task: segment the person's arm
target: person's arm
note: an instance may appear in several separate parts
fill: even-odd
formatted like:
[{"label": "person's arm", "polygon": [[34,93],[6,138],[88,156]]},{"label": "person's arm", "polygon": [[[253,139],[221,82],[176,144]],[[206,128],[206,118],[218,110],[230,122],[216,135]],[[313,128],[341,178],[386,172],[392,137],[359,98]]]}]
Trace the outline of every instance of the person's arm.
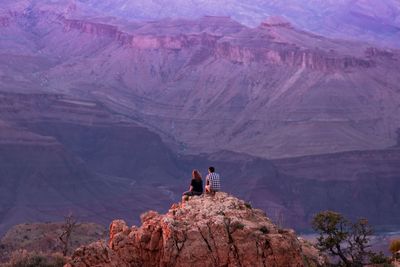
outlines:
[{"label": "person's arm", "polygon": [[193,191],[193,186],[194,180],[192,179],[189,189],[189,191]]}]

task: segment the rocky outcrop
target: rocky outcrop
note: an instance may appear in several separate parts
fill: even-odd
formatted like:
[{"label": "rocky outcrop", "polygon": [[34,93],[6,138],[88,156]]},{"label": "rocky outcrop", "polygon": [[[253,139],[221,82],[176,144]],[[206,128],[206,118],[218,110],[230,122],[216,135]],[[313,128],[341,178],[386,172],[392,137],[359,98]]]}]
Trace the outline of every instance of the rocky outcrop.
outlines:
[{"label": "rocky outcrop", "polygon": [[128,27],[124,25],[114,25],[107,22],[93,21],[82,19],[72,19],[60,16],[65,32],[77,31],[91,35],[95,38],[102,38],[106,37],[121,44],[137,49],[151,50],[158,49],[172,50],[193,49],[200,47],[207,48],[211,56],[239,63],[265,63],[279,65],[287,65],[293,67],[303,67],[319,71],[330,71],[345,70],[351,68],[370,68],[375,66],[375,61],[350,54],[334,53],[325,49],[300,47],[293,43],[281,40],[286,34],[299,35],[307,39],[308,45],[316,40],[332,45],[329,39],[301,31],[292,26],[290,22],[281,17],[272,16],[265,21],[257,28],[251,29],[241,25],[229,18],[207,17],[194,21],[183,21],[186,27],[182,27],[182,21],[167,21],[163,23],[133,24]]},{"label": "rocky outcrop", "polygon": [[99,23],[82,20],[74,19],[63,19],[64,25],[64,30],[66,31],[70,31],[74,29],[76,29],[89,34],[105,36],[115,38],[118,34],[118,28],[115,26],[102,23]]},{"label": "rocky outcrop", "polygon": [[107,24],[76,19],[67,19],[63,18],[62,20],[64,25],[64,31],[68,32],[76,30],[80,31],[80,32],[92,35],[96,37],[108,37],[118,42],[123,45],[126,45],[133,48],[144,49],[179,49],[188,48],[200,45],[205,46],[215,46],[216,42],[220,37],[205,33],[196,33],[185,34],[175,33],[162,34],[161,36],[157,36],[144,31],[139,31],[127,32],[122,30],[117,26]]},{"label": "rocky outcrop", "polygon": [[110,230],[110,238],[108,244],[100,241],[79,249],[73,254],[71,262],[67,266],[71,267],[96,266],[237,266],[320,266],[324,264],[324,258],[320,256],[317,250],[296,237],[294,231],[280,229],[271,222],[261,210],[254,209],[247,203],[225,193],[218,193],[214,196],[206,196],[196,197],[181,204],[174,204],[164,216],[153,211],[149,211],[141,216],[142,227],[128,227],[124,221],[116,220],[111,223]]},{"label": "rocky outcrop", "polygon": [[373,61],[350,56],[329,55],[327,52],[308,49],[304,50],[288,45],[280,45],[272,48],[264,46],[260,46],[256,48],[252,47],[235,46],[229,43],[221,43],[217,49],[217,55],[224,58],[237,62],[244,63],[249,63],[253,62],[274,64],[279,65],[285,65],[293,67],[301,67],[319,71],[327,71],[344,70],[350,68],[368,68],[376,66]]},{"label": "rocky outcrop", "polygon": [[[296,29],[288,22],[279,18],[272,18],[263,23],[256,29],[243,28],[242,32],[235,31],[231,32],[231,28],[235,28],[236,22],[230,20],[224,21],[227,33],[216,30],[210,30],[202,24],[202,20],[197,21],[197,25],[191,21],[186,21],[190,30],[186,29],[187,32],[168,31],[168,27],[163,25],[143,26],[138,29],[128,32],[122,30],[117,26],[104,23],[87,21],[79,19],[69,19],[63,18],[64,30],[68,32],[75,30],[98,37],[108,37],[124,45],[137,49],[165,49],[170,50],[193,49],[197,47],[206,47],[215,57],[245,64],[255,63],[265,63],[307,68],[320,71],[342,70],[350,68],[367,68],[375,66],[374,61],[347,55],[332,54],[328,51],[316,49],[305,49],[275,40],[275,36],[268,33],[264,39],[257,36],[265,35],[265,28],[273,29],[276,33],[276,29],[283,28],[296,34]],[[179,25],[172,24],[176,29],[180,29]],[[245,40],[242,35],[246,34]],[[203,26],[204,30],[199,30]]]},{"label": "rocky outcrop", "polygon": [[269,16],[266,20],[261,23],[262,26],[267,27],[280,27],[293,28],[293,25],[287,20],[283,17],[279,16]]},{"label": "rocky outcrop", "polygon": [[108,38],[112,41],[116,41],[123,45],[131,44],[133,36],[130,34],[119,29],[118,26],[99,22],[94,21],[90,21],[79,19],[69,19],[65,17],[61,17],[60,20],[63,25],[63,29],[65,32],[78,31],[92,36],[92,38]]}]

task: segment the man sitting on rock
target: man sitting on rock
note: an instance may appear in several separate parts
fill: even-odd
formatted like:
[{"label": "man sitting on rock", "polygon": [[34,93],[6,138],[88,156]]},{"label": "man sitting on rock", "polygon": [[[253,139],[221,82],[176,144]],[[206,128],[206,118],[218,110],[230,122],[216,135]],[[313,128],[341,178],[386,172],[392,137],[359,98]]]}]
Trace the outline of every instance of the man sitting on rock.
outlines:
[{"label": "man sitting on rock", "polygon": [[206,181],[205,192],[211,194],[215,194],[215,192],[221,191],[220,178],[219,174],[215,172],[215,168],[213,167],[209,167],[208,170],[208,174],[206,177]]}]

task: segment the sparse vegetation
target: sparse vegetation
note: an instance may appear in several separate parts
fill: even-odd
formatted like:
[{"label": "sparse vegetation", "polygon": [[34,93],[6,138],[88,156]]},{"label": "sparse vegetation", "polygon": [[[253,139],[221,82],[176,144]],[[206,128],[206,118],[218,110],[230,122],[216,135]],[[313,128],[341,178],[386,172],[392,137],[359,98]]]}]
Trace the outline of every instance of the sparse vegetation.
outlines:
[{"label": "sparse vegetation", "polygon": [[[8,230],[6,234],[1,238],[0,247],[0,266],[8,267],[15,266],[64,266],[60,263],[63,258],[62,253],[64,248],[62,243],[59,238],[64,229],[65,222],[55,223],[46,223],[24,224],[16,225]],[[79,247],[107,237],[108,235],[107,229],[103,226],[91,223],[78,223],[72,234],[72,238],[67,251],[70,253]]]},{"label": "sparse vegetation", "polygon": [[14,252],[11,257],[10,261],[3,266],[8,267],[61,267],[65,265],[67,260],[62,254],[57,253],[48,255],[35,252],[28,252],[25,250],[20,250]]},{"label": "sparse vegetation", "polygon": [[239,222],[240,223],[236,224],[236,228],[242,230],[244,229],[245,225],[244,224]]},{"label": "sparse vegetation", "polygon": [[262,226],[259,230],[264,234],[268,234],[269,232],[268,228],[266,226]]},{"label": "sparse vegetation", "polygon": [[244,204],[246,208],[251,209],[252,209],[252,205],[248,202],[245,202]]},{"label": "sparse vegetation", "polygon": [[66,216],[65,219],[64,225],[62,226],[63,230],[62,234],[59,237],[59,239],[63,245],[63,254],[65,257],[68,253],[69,248],[71,241],[71,235],[77,225],[77,221],[71,213],[70,215]]},{"label": "sparse vegetation", "polygon": [[378,252],[380,253],[370,253],[369,259],[371,264],[378,264],[382,266],[383,267],[388,267],[392,266],[390,262],[390,259],[383,254],[383,252]]}]

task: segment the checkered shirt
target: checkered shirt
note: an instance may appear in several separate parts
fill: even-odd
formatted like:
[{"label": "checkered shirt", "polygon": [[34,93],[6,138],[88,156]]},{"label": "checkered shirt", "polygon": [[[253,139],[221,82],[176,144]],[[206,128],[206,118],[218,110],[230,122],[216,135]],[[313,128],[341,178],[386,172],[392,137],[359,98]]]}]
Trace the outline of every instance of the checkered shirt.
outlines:
[{"label": "checkered shirt", "polygon": [[220,177],[218,173],[212,172],[214,173],[209,173],[206,178],[206,181],[210,182],[207,184],[211,185],[211,190],[215,191],[219,191],[221,190]]}]

